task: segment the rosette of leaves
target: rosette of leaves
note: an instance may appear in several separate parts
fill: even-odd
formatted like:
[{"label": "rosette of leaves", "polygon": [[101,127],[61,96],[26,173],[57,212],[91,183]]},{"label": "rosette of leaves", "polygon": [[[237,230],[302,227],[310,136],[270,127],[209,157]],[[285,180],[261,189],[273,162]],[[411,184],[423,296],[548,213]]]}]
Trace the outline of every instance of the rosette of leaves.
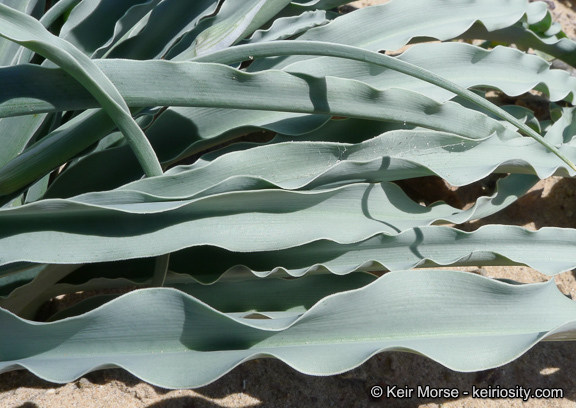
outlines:
[{"label": "rosette of leaves", "polygon": [[[469,233],[452,226],[487,217],[515,202],[543,177],[576,175],[574,100],[576,80],[525,49],[575,65],[575,45],[552,21],[545,3],[522,0],[398,0],[346,13],[338,10],[345,0],[205,0],[190,2],[175,0],[1,0],[0,15],[0,372],[24,368],[49,381],[66,382],[102,367],[121,367],[151,383],[170,388],[206,385],[248,359],[274,356],[304,373],[324,375],[348,371],[382,350],[403,350],[423,354],[455,370],[474,372],[511,362],[541,340],[575,339],[576,305],[558,291],[553,282],[524,285],[453,270],[426,270],[431,266],[527,265],[551,276],[576,267],[576,230],[557,228],[528,229],[491,224]],[[436,175],[454,186],[466,186],[494,174],[502,175],[491,195],[479,197],[471,208],[459,209],[441,201],[423,206],[403,192],[398,181]],[[517,105],[496,107],[484,97],[490,89],[514,96],[537,89],[552,102],[548,121]],[[97,294],[38,322],[38,312],[49,298],[82,291]],[[387,55],[411,43],[406,52]]]}]

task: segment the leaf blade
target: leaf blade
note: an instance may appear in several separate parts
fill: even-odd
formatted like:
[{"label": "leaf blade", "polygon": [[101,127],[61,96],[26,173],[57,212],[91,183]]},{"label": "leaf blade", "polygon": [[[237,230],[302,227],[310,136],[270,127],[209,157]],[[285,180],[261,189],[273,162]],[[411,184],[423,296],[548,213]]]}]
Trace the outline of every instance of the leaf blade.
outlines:
[{"label": "leaf blade", "polygon": [[[390,273],[364,288],[333,295],[323,299],[300,317],[277,318],[270,320],[248,320],[225,315],[182,293],[168,289],[151,289],[128,294],[84,315],[52,323],[29,323],[1,310],[2,326],[10,328],[11,336],[0,335],[4,357],[0,365],[1,372],[23,367],[50,381],[68,382],[102,365],[122,367],[151,383],[167,388],[193,388],[211,382],[246,360],[261,357],[275,357],[306,374],[334,374],[354,368],[376,353],[388,350],[411,350],[427,356],[454,370],[476,371],[501,365],[517,357],[548,336],[563,333],[566,338],[573,337],[575,306],[558,291],[552,281],[545,284],[511,285],[474,275],[453,271],[414,271]],[[139,324],[125,324],[126,319]],[[471,312],[477,318],[469,319]]]}]

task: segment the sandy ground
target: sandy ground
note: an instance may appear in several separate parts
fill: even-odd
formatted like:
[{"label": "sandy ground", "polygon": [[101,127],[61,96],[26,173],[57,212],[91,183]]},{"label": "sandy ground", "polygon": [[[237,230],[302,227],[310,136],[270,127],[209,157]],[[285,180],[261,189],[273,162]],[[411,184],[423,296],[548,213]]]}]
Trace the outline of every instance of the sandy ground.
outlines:
[{"label": "sandy ground", "polygon": [[[308,377],[275,360],[256,360],[245,363],[212,384],[196,390],[166,390],[146,384],[122,369],[110,369],[91,373],[75,382],[63,385],[46,382],[25,371],[10,372],[0,375],[0,407],[38,408],[42,407],[146,407],[150,408],[171,407],[304,407],[308,406],[323,407],[343,406],[352,407],[370,407],[374,406],[405,407],[576,407],[576,343],[545,342],[537,345],[518,360],[497,369],[475,373],[455,373],[424,357],[412,354],[393,352],[384,353],[374,357],[360,367],[345,374],[327,377]],[[545,226],[576,227],[576,214],[573,210],[576,180],[552,178],[542,181],[525,196],[505,211],[481,222],[522,225],[535,229]],[[387,399],[375,399],[370,397],[370,388],[376,385],[383,387],[393,386],[415,388],[420,384],[471,392],[473,387],[486,388],[491,387],[514,388],[519,386],[532,389],[541,388],[561,390],[562,398],[532,399],[525,402],[519,399],[498,400],[463,397],[456,399],[437,398]],[[510,278],[524,282],[544,281],[548,277],[525,267],[485,267],[484,272],[489,276]],[[553,15],[571,37],[575,36],[576,8],[570,1],[558,0],[551,4]],[[573,271],[555,277],[560,289],[576,298],[576,281]],[[385,1],[355,1],[356,7]],[[456,192],[454,198],[466,201],[465,195]],[[413,194],[427,194],[426,186]],[[478,227],[477,223],[465,226],[469,231]]]}]

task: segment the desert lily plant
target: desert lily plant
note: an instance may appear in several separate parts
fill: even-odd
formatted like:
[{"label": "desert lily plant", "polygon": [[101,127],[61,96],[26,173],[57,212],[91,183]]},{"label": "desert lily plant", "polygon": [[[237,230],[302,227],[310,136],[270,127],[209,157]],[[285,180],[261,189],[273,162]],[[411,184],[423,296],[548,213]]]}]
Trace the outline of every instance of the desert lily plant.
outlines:
[{"label": "desert lily plant", "polygon": [[[576,79],[548,64],[554,58],[576,65],[576,45],[553,23],[545,3],[522,0],[398,0],[346,13],[337,8],[347,2],[336,0],[59,0],[0,0],[0,372],[24,368],[49,381],[66,382],[102,367],[122,367],[150,383],[169,388],[197,387],[213,381],[244,361],[267,356],[280,359],[303,373],[325,375],[347,371],[383,350],[403,350],[423,354],[456,371],[477,371],[506,364],[542,340],[575,339],[576,304],[559,292],[552,278],[548,283],[520,284],[453,270],[422,269],[434,266],[527,265],[551,276],[576,267],[576,230],[546,227],[534,232],[516,226],[488,225],[468,233],[453,226],[486,217],[512,204],[543,177],[576,175],[574,94]],[[492,195],[479,197],[471,208],[459,209],[440,201],[424,206],[410,198],[395,181],[437,175],[453,186],[467,186],[492,174],[502,174]],[[552,120],[539,120],[529,108],[494,105],[484,97],[492,89],[514,96],[536,89],[551,100]],[[39,311],[46,302],[62,294],[99,292],[38,322]],[[408,44],[414,45],[397,56],[385,55]]]}]

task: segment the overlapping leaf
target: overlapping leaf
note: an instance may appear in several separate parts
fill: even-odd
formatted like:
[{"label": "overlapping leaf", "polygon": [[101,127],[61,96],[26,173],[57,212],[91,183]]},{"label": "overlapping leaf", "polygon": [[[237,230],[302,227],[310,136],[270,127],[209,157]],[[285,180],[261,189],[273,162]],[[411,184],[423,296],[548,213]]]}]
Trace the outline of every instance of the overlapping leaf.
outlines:
[{"label": "overlapping leaf", "polygon": [[71,44],[64,40],[51,34],[36,20],[7,6],[0,4],[0,20],[2,24],[0,31],[1,36],[26,47],[40,54],[60,66],[80,83],[98,102],[111,117],[124,134],[139,159],[143,168],[148,175],[157,175],[163,173],[156,157],[147,140],[140,129],[129,114],[129,110],[124,100],[110,80],[96,67],[92,61]]},{"label": "overlapping leaf", "polygon": [[[349,370],[382,350],[406,350],[424,354],[455,370],[482,370],[509,362],[543,339],[574,339],[576,308],[552,284],[514,285],[452,271],[401,271],[418,266],[524,264],[551,275],[576,267],[573,229],[547,228],[534,232],[517,227],[485,226],[471,234],[431,224],[458,223],[488,216],[512,203],[544,176],[574,176],[573,113],[569,106],[552,111],[553,125],[515,108],[496,109],[468,87],[490,87],[515,96],[534,88],[548,93],[551,100],[574,102],[576,82],[564,72],[549,70],[545,61],[502,46],[490,51],[464,44],[419,45],[394,59],[371,51],[392,50],[424,38],[448,39],[482,34],[483,38],[513,39],[522,47],[531,42],[565,60],[574,42],[560,40],[542,3],[490,0],[459,2],[404,0],[344,15],[314,9],[339,6],[343,1],[198,1],[192,6],[177,0],[134,0],[127,2],[84,0],[66,18],[61,35],[74,44],[50,35],[37,21],[4,6],[1,33],[60,63],[64,69],[14,64],[32,60],[33,52],[7,52],[19,47],[0,41],[0,59],[10,62],[0,69],[0,126],[12,133],[0,158],[0,191],[6,204],[0,211],[0,305],[21,317],[0,308],[0,372],[24,367],[51,381],[70,381],[89,371],[108,366],[121,366],[150,382],[166,387],[196,387],[212,381],[247,359],[276,356],[304,373],[329,374]],[[179,166],[158,177],[139,180],[142,172],[108,116],[101,110],[79,112],[103,104],[126,134],[126,119],[136,135],[145,131],[164,166],[258,128],[280,133],[269,145],[239,144],[208,154],[189,166]],[[459,187],[495,172],[512,174],[498,182],[496,192],[463,211],[440,202],[425,207],[414,202],[391,181],[434,174]],[[43,301],[62,293],[150,284],[178,288],[142,290],[113,300],[109,297],[91,299],[56,316],[53,323],[30,322]],[[50,171],[67,162],[74,165],[57,177],[47,195],[66,199],[42,199]],[[200,54],[194,62],[106,60],[88,61],[87,57],[181,59]],[[43,22],[47,26],[77,3],[61,0]],[[21,11],[38,14],[42,1],[20,3]],[[60,118],[43,114],[67,111],[61,127],[50,132]],[[378,279],[362,271],[397,270]],[[137,122],[130,117],[138,109],[147,116]],[[250,61],[248,69],[223,65]],[[516,128],[544,144],[520,136]],[[156,262],[150,257],[171,253]],[[563,164],[545,146],[567,162]]]},{"label": "overlapping leaf", "polygon": [[[273,71],[251,74],[221,66],[159,61],[97,60],[96,64],[117,87],[129,106],[171,105],[176,106],[218,106],[232,108],[238,107],[233,98],[247,98],[244,108],[261,109],[265,102],[270,104],[269,87],[275,86],[277,94],[304,81],[311,88],[309,92],[315,96],[317,86],[308,76],[323,77],[337,77],[326,81],[335,81],[339,78],[357,79],[380,90],[398,88],[413,90],[442,102],[451,98],[453,94],[437,86],[392,70],[353,60],[321,59],[292,64],[285,71],[298,74],[299,82],[294,76]],[[563,70],[548,70],[549,65],[541,58],[504,47],[498,47],[491,51],[461,43],[449,43],[415,46],[397,58],[449,78],[463,87],[486,86],[500,89],[510,95],[518,95],[534,88],[546,91],[551,100],[572,99],[576,89],[576,80]],[[11,116],[44,111],[78,109],[96,107],[95,101],[79,83],[59,70],[35,66],[2,68],[0,76],[9,85],[2,97],[0,116]],[[336,87],[344,87],[338,82],[324,84],[327,92]],[[207,82],[208,76],[220,78],[219,84]],[[232,89],[228,101],[224,100],[224,89]],[[145,77],[156,77],[155,83],[146,83]],[[172,81],[173,75],[182,78],[178,84]],[[333,95],[325,95],[328,100],[336,100]],[[269,110],[281,110],[272,104]],[[249,99],[257,92],[258,100]],[[209,91],[213,94],[211,99],[205,94]],[[451,60],[452,64],[442,64],[446,60]]]},{"label": "overlapping leaf", "polygon": [[[375,182],[390,181],[435,174],[443,178],[453,185],[462,186],[479,180],[494,172],[513,173],[536,173],[540,179],[556,174],[567,174],[568,169],[559,167],[554,157],[536,142],[525,138],[503,141],[495,137],[477,140],[439,132],[398,130],[355,144],[323,142],[281,143],[255,147],[219,155],[209,161],[202,161],[189,166],[179,166],[167,171],[164,176],[148,180],[141,180],[120,187],[118,191],[141,191],[162,199],[180,199],[203,196],[211,193],[238,190],[233,185],[259,181],[284,189],[310,189],[356,182]],[[576,157],[576,152],[573,147],[566,146],[562,149],[571,157]]]},{"label": "overlapping leaf", "polygon": [[[450,228],[434,226],[411,229],[394,236],[379,235],[357,243],[344,245],[328,241],[319,241],[289,249],[271,252],[234,253],[218,248],[193,247],[173,254],[170,268],[176,272],[189,273],[203,281],[213,281],[220,278],[225,279],[242,277],[248,279],[252,273],[259,277],[273,276],[302,276],[308,273],[324,273],[345,274],[359,270],[399,270],[425,266],[508,265],[527,265],[549,275],[561,273],[574,268],[576,264],[574,253],[575,232],[571,229],[543,228],[536,232],[513,226],[492,226],[488,225],[469,233]],[[192,269],[192,260],[202,259],[199,264],[195,261]],[[540,256],[542,252],[547,253],[545,257]]]},{"label": "overlapping leaf", "polygon": [[566,334],[575,327],[576,306],[559,292],[552,281],[546,284],[512,285],[470,274],[448,271],[393,272],[362,288],[328,296],[300,316],[290,313],[263,320],[240,318],[220,312],[181,292],[169,289],[151,289],[128,294],[84,315],[52,323],[32,323],[0,310],[0,324],[6,329],[0,336],[1,363],[0,372],[21,366],[52,382],[69,382],[92,370],[105,366],[122,367],[151,383],[168,388],[197,387],[211,382],[246,360],[261,357],[276,357],[304,373],[328,375],[345,371],[357,366],[378,352],[389,350],[408,350],[423,354],[455,370],[468,371],[488,369],[515,359],[539,341],[551,337],[573,338]]},{"label": "overlapping leaf", "polygon": [[437,221],[459,223],[489,215],[512,203],[536,182],[533,176],[501,181],[503,193],[479,199],[475,206],[467,210],[459,210],[440,202],[425,208],[409,199],[400,188],[391,183],[371,184],[356,184],[315,192],[272,190],[254,190],[217,194],[197,199],[167,201],[136,191],[128,191],[124,194],[94,193],[66,200],[44,200],[21,207],[0,210],[0,221],[3,227],[0,233],[0,264],[24,261],[43,263],[78,263],[125,259],[158,255],[195,245],[214,245],[236,251],[272,250],[285,248],[321,239],[327,239],[342,243],[357,242],[379,233],[395,234],[416,226],[428,225]]},{"label": "overlapping leaf", "polygon": [[[283,100],[291,99],[292,103],[283,105],[284,110],[315,112],[322,108],[310,100],[310,87],[320,94],[325,86],[339,91],[330,96],[329,113],[347,116],[360,116],[401,121],[444,130],[462,134],[462,123],[477,121],[478,116],[471,112],[454,113],[453,118],[459,117],[456,121],[444,120],[445,114],[437,110],[436,105],[423,99],[418,100],[428,106],[425,116],[418,110],[411,116],[405,108],[406,114],[396,115],[391,111],[378,110],[377,106],[370,106],[374,114],[370,116],[370,109],[362,108],[363,104],[377,102],[378,93],[358,83],[344,83],[357,97],[358,112],[351,109],[344,100],[340,109],[336,104],[337,99],[349,99],[352,95],[341,93],[341,80],[331,78],[330,83],[322,85],[318,80],[308,77],[283,76],[279,73],[262,73],[260,77],[248,75],[225,67],[198,65],[183,65],[166,62],[149,63],[101,61],[99,65],[119,88],[128,103],[133,105],[158,104],[224,105],[228,107],[275,108],[271,96],[286,90]],[[481,76],[472,68],[470,72],[475,75],[458,76],[454,79],[464,85],[488,85],[502,88],[512,94],[525,91],[540,83],[551,92],[551,98],[567,97],[571,92],[570,80],[563,71],[547,71],[545,62],[541,59],[522,56],[515,51],[501,48],[490,53],[480,49],[464,45],[449,44],[439,48],[456,57],[462,51],[471,53],[461,58],[462,67],[474,67],[477,58],[487,63],[486,72],[498,71],[498,75]],[[51,70],[45,71],[41,68],[30,69],[24,82],[15,78],[8,82],[16,84],[28,84],[29,88],[19,85],[8,89],[14,98],[3,102],[5,112],[23,112],[35,106],[49,110],[60,104],[60,109],[94,105],[93,99],[72,81]],[[227,130],[257,126],[274,128],[274,123],[285,121],[291,123],[295,122],[295,117],[282,113],[244,112],[236,110],[223,122],[219,119],[222,129],[203,139],[217,137]],[[185,137],[176,142],[172,138],[169,143],[154,129],[149,132],[152,142],[163,161],[173,160],[181,154],[188,154],[217,143],[198,140],[199,144],[193,148],[194,141]],[[177,134],[188,135],[203,134],[203,122],[212,123],[222,111],[201,109],[183,110],[181,115],[194,115],[184,120],[179,120],[180,129]],[[155,72],[161,77],[171,78],[175,75],[189,75],[189,86],[175,86],[172,80],[157,88],[146,88],[139,79]],[[429,84],[422,88],[423,81],[402,81],[403,76],[388,73],[377,77],[391,76],[395,84],[409,88],[415,88],[445,100],[446,92]],[[435,61],[423,46],[405,54],[410,62],[422,63],[424,67],[434,70],[440,68],[425,61]],[[80,151],[95,141],[82,131],[83,139],[73,143],[70,139],[63,140],[71,151]],[[219,87],[212,86],[204,88],[204,93],[198,87],[198,83],[207,83],[197,78],[203,71],[205,76],[222,75]],[[55,165],[35,161],[35,165],[29,178],[39,177]],[[27,168],[22,162],[30,162],[36,150],[32,149],[2,172],[8,173],[12,167]],[[353,71],[368,65],[352,63],[342,63],[343,70],[332,74],[349,75]],[[518,56],[518,63],[524,67],[522,75],[506,68],[513,65]],[[370,81],[370,71],[356,72],[362,80]],[[235,89],[236,101],[226,96],[229,89]],[[36,93],[35,98],[23,99],[16,96]],[[323,119],[311,119],[311,126],[317,127]],[[278,81],[269,89],[273,78],[282,80],[283,88]],[[106,162],[129,163],[128,159],[122,160],[110,160]],[[69,93],[58,96],[59,89],[67,89]],[[489,134],[492,130],[482,132],[479,126],[473,129],[483,134]],[[379,85],[385,88],[392,83],[379,81]],[[5,69],[6,75],[10,76],[18,73]],[[90,132],[95,137],[103,137],[102,133]],[[372,94],[369,100],[364,100],[365,93]],[[402,109],[401,102],[394,101],[395,105]],[[77,132],[67,132],[69,138]],[[173,112],[170,119],[176,120]],[[59,138],[63,138],[63,133],[59,132]],[[263,119],[272,125],[262,123]],[[436,114],[441,115],[432,121]],[[100,118],[99,124],[106,120]],[[449,73],[444,69],[440,73]],[[301,123],[299,132],[303,131]]]},{"label": "overlapping leaf", "polygon": [[[283,250],[240,253],[228,251],[221,248],[205,246],[193,247],[173,253],[170,262],[170,271],[190,275],[196,280],[207,284],[217,281],[253,281],[255,277],[298,277],[308,274],[329,274],[344,275],[356,271],[374,271],[407,269],[416,267],[439,266],[510,265],[526,265],[551,276],[573,269],[576,264],[574,253],[574,231],[570,229],[554,228],[543,228],[538,231],[532,231],[513,226],[492,226],[488,225],[469,233],[446,227],[417,227],[392,236],[381,234],[353,244],[340,244],[330,241],[323,240]],[[61,283],[71,285],[68,291],[74,292],[96,288],[90,284],[100,276],[123,277],[131,281],[125,287],[136,285],[149,280],[152,274],[150,260],[140,259],[131,262],[85,265]],[[182,283],[182,276],[168,276],[167,285],[171,286]],[[39,281],[33,285],[46,288],[44,283]],[[545,257],[540,256],[541,251],[549,255]],[[11,297],[19,295],[17,291]]]},{"label": "overlapping leaf", "polygon": [[[539,2],[530,4],[523,0],[516,0],[504,2],[496,0],[474,0],[463,3],[451,3],[438,0],[412,0],[403,2],[396,1],[359,10],[341,17],[326,26],[314,28],[297,39],[307,41],[315,41],[351,45],[375,51],[382,50],[397,50],[416,37],[434,38],[440,40],[446,40],[456,37],[464,32],[474,23],[479,21],[490,31],[510,26],[529,13],[532,20],[537,21],[546,15],[546,4]],[[296,56],[271,58],[261,61],[256,61],[249,70],[279,69],[311,57],[295,55]]]},{"label": "overlapping leaf", "polygon": [[[489,31],[480,24],[474,24],[468,31],[457,37],[465,39],[485,39],[490,41],[514,44],[523,49],[527,50],[532,48],[564,61],[572,66],[576,65],[576,42],[569,38],[563,33],[545,34],[547,33],[537,33],[524,23],[518,23],[511,26],[493,31]],[[544,18],[550,16],[549,11]],[[543,21],[535,21],[537,25]]]},{"label": "overlapping leaf", "polygon": [[[167,280],[169,287],[175,288],[223,312],[241,314],[261,313],[274,314],[288,311],[300,314],[324,297],[340,292],[359,288],[374,281],[377,277],[368,273],[359,273],[340,276],[329,274],[313,276],[306,279],[257,279],[220,282],[216,285],[203,285],[188,275],[170,273]],[[10,311],[20,317],[33,319],[40,305],[55,296],[85,290],[122,288],[135,287],[135,281],[121,278],[109,279],[97,277],[83,284],[56,283],[64,275],[79,268],[76,264],[46,267],[34,281],[17,289],[5,298],[0,298],[0,307]],[[76,310],[88,311],[87,304],[94,308],[120,295],[99,298],[105,302],[95,305],[95,300],[90,299],[85,303],[65,313],[69,316]],[[149,282],[145,280],[138,284]]]},{"label": "overlapping leaf", "polygon": [[[549,63],[539,57],[506,47],[496,47],[489,51],[464,43],[441,43],[437,44],[419,44],[412,47],[397,58],[446,77],[464,87],[486,86],[499,89],[508,95],[516,96],[533,89],[540,90],[549,96],[550,100],[555,101],[564,99],[572,103],[576,94],[576,78],[570,76],[566,71],[549,69]],[[401,74],[395,71],[356,61],[321,58],[292,63],[282,69],[294,73],[304,73],[316,76],[334,76],[344,78],[354,78],[380,89],[394,87],[410,89],[440,101],[444,101],[454,97],[450,92],[413,77]]]}]

